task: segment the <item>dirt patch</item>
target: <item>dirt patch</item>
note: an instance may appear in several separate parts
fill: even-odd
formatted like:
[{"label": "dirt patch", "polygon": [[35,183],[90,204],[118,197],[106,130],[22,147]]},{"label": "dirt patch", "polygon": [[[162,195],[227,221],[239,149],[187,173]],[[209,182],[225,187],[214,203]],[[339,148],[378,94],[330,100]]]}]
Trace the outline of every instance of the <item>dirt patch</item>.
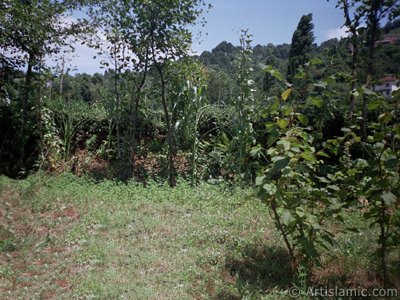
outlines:
[{"label": "dirt patch", "polygon": [[[108,161],[96,155],[91,154],[90,152],[84,149],[77,149],[74,154],[68,167],[70,168],[75,175],[80,176],[84,174],[88,174],[94,176],[95,178],[118,179],[126,179],[130,177],[131,167],[128,160],[123,161],[125,162]],[[142,182],[146,182],[148,178],[154,178],[161,175],[165,170],[166,157],[162,155],[149,153],[151,154],[139,155],[135,155],[133,161],[135,168],[134,172],[136,179]],[[182,174],[186,174],[190,168],[190,164],[188,154],[182,153],[177,153],[174,157],[174,167],[177,173]]]}]

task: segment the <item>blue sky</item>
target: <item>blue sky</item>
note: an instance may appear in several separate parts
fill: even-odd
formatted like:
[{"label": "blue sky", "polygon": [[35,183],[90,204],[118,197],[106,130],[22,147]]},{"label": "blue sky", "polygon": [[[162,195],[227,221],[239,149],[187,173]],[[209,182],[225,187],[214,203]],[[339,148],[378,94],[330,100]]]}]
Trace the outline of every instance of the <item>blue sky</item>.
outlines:
[{"label": "blue sky", "polygon": [[312,13],[313,15],[314,31],[316,38],[318,44],[330,38],[339,36],[344,34],[345,30],[340,28],[344,20],[341,10],[335,8],[336,0],[331,0],[328,2],[325,0],[210,0],[213,7],[209,13],[205,15],[207,23],[205,28],[203,28],[202,39],[196,42],[196,33],[193,48],[199,51],[210,50],[216,46],[220,42],[225,40],[234,44],[238,44],[241,29],[249,29],[249,32],[253,35],[254,45],[258,44],[265,45],[269,43],[277,44],[290,43],[292,35],[302,15]]},{"label": "blue sky", "polygon": [[[205,27],[198,26],[193,28],[193,50],[199,54],[205,50],[210,51],[222,41],[228,41],[235,45],[239,44],[240,29],[248,29],[253,36],[253,46],[258,44],[265,45],[271,43],[275,44],[290,43],[292,35],[302,15],[310,13],[313,13],[314,33],[318,44],[330,38],[344,36],[346,31],[341,27],[344,21],[342,13],[339,9],[335,8],[336,0],[331,0],[328,2],[325,0],[208,0],[213,6],[211,10],[204,16],[207,22]],[[83,46],[77,46],[77,57],[72,59],[71,64],[77,66],[77,72],[84,72],[89,73],[102,72],[99,68],[99,61],[92,60],[96,52]],[[199,37],[199,30],[201,33]]]}]

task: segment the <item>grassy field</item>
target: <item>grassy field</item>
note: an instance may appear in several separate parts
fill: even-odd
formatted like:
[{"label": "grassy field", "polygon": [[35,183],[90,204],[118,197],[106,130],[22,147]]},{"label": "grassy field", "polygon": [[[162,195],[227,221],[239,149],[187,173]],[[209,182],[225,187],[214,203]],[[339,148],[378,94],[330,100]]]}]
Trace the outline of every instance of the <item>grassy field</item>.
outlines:
[{"label": "grassy field", "polygon": [[[255,198],[251,190],[242,190],[225,185],[217,186],[204,184],[192,189],[183,181],[173,190],[162,184],[152,183],[145,188],[136,184],[125,184],[108,181],[97,183],[87,179],[64,174],[55,177],[34,176],[22,181],[14,181],[0,176],[0,299],[221,299],[287,299],[287,288],[294,284],[301,286],[305,280],[300,273],[291,268],[287,254],[279,237],[276,233],[266,206]],[[351,236],[340,235],[340,245],[332,251],[331,255],[323,258],[324,267],[313,270],[312,280],[321,284],[331,284],[373,286],[379,285],[372,257],[374,248],[370,246],[371,238],[364,227],[364,232]],[[364,224],[355,217],[354,221],[362,229]]]}]

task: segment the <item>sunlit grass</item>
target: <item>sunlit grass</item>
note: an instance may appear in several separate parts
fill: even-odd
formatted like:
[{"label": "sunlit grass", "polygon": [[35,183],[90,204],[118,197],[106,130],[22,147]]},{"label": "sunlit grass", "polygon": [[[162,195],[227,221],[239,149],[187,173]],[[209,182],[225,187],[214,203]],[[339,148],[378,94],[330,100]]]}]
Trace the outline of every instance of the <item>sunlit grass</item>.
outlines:
[{"label": "sunlit grass", "polygon": [[[217,185],[201,184],[194,189],[182,180],[174,190],[160,183],[150,183],[146,188],[136,183],[123,184],[118,182],[106,181],[97,183],[87,178],[78,178],[68,174],[56,176],[34,176],[22,181],[13,181],[0,176],[0,194],[7,206],[9,222],[1,222],[2,230],[9,235],[2,235],[2,248],[0,252],[0,299],[30,298],[139,299],[284,299],[288,297],[285,291],[294,284],[300,284],[297,270],[290,265],[288,255],[269,215],[268,208],[254,196],[251,189],[245,190],[223,184]],[[324,283],[348,284],[348,280],[361,275],[360,284],[380,284],[369,277],[374,271],[373,249],[374,237],[360,216],[355,213],[350,225],[358,228],[361,232],[342,234],[338,228],[338,245],[322,259],[323,266],[314,270],[312,279]]]}]

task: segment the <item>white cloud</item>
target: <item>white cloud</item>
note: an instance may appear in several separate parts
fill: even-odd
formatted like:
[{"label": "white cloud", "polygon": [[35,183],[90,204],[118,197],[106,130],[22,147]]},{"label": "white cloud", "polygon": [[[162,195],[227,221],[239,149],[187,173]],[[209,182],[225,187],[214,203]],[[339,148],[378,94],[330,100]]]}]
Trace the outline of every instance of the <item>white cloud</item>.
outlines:
[{"label": "white cloud", "polygon": [[344,26],[342,27],[336,28],[332,28],[328,30],[325,32],[325,36],[327,39],[331,39],[335,38],[340,39],[349,36],[349,33],[347,32],[348,28]]}]

